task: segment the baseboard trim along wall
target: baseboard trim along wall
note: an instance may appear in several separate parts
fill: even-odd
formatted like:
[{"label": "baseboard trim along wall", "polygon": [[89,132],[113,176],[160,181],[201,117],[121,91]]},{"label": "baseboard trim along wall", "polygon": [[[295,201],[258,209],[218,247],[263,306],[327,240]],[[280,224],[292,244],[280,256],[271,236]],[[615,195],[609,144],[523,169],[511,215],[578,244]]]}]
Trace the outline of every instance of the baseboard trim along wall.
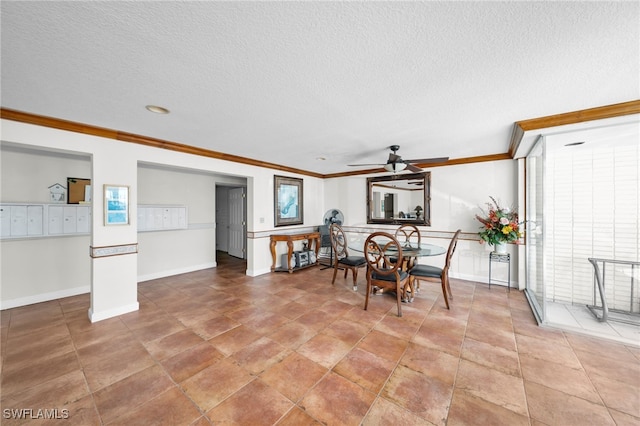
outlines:
[{"label": "baseboard trim along wall", "polygon": [[88,312],[89,319],[92,323],[96,322],[121,315],[131,312],[137,311],[139,308],[139,303],[135,301],[135,303],[128,305],[96,313],[90,308]]},{"label": "baseboard trim along wall", "polygon": [[162,271],[155,273],[138,276],[138,283],[152,280],[186,273],[193,272],[205,269],[213,268],[217,267],[217,262],[212,262],[203,264],[190,266],[186,268],[181,268],[164,271]]},{"label": "baseboard trim along wall", "polygon": [[88,293],[90,292],[90,286],[82,286],[63,290],[45,293],[14,299],[4,301],[0,301],[0,310],[9,309],[33,304],[40,303],[63,298]]}]

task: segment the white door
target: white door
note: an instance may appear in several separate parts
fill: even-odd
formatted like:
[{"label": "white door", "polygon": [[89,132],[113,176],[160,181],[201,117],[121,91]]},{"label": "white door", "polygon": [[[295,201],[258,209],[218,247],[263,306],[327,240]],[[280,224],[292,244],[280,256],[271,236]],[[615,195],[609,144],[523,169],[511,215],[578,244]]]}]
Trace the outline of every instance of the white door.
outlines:
[{"label": "white door", "polygon": [[222,186],[216,186],[216,209],[215,213],[216,227],[216,250],[224,252],[228,252],[229,221],[229,188]]},{"label": "white door", "polygon": [[245,210],[244,206],[245,200],[245,188],[234,188],[229,190],[229,237],[228,254],[235,257],[244,258],[245,246],[245,228],[246,224],[245,219]]}]

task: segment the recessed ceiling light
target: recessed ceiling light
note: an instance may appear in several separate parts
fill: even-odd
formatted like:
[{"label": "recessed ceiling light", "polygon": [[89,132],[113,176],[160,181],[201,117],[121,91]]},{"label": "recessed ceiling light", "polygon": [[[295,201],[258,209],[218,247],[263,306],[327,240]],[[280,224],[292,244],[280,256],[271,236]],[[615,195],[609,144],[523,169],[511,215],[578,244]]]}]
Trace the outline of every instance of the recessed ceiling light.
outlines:
[{"label": "recessed ceiling light", "polygon": [[154,113],[161,114],[168,114],[170,111],[167,109],[163,107],[154,105],[147,105],[145,108],[149,111]]},{"label": "recessed ceiling light", "polygon": [[568,147],[572,146],[576,146],[581,145],[585,143],[584,141],[578,141],[580,142],[575,142],[566,144],[564,145]]}]

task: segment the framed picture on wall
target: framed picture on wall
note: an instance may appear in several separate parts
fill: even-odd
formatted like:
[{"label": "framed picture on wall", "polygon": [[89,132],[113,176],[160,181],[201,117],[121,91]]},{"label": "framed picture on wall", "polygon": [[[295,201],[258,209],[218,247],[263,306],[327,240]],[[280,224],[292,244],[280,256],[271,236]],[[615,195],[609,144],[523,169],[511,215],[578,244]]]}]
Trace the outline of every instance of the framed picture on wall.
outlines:
[{"label": "framed picture on wall", "polygon": [[105,198],[104,202],[105,214],[105,225],[129,225],[129,186],[110,185],[104,184],[104,194]]},{"label": "framed picture on wall", "polygon": [[[91,183],[91,179],[85,178],[81,178],[67,177],[67,204],[77,204],[91,201],[90,193]],[[87,192],[89,192],[89,196],[87,199]],[[89,191],[86,189],[89,188]]]},{"label": "framed picture on wall", "polygon": [[303,224],[303,179],[279,176],[274,175],[274,208],[275,226],[281,226]]}]

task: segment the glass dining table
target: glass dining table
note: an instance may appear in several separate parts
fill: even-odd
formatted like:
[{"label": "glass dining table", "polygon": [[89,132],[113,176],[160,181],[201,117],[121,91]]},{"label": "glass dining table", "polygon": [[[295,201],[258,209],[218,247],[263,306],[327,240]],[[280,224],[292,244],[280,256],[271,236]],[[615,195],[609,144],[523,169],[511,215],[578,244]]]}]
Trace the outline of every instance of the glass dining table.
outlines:
[{"label": "glass dining table", "polygon": [[[445,254],[447,249],[437,245],[427,243],[407,242],[401,243],[402,253],[402,270],[407,271],[412,268],[420,257],[435,256]],[[356,238],[349,241],[348,246],[349,250],[359,253],[364,254],[366,237]],[[398,251],[395,246],[387,249],[385,256],[389,258],[392,263],[397,262],[397,257]],[[390,240],[384,238],[380,243],[385,243]],[[382,291],[378,291],[374,290],[376,294],[382,294]],[[403,297],[404,302],[410,300]]]},{"label": "glass dining table", "polygon": [[[434,256],[441,255],[446,253],[446,248],[437,245],[426,243],[406,242],[401,245],[403,258],[408,259],[415,259],[421,257]],[[349,249],[359,253],[364,253],[364,245],[366,237],[360,239],[360,238],[349,241],[348,247]],[[398,253],[394,246],[388,249],[386,254],[390,257],[394,257]]]}]

